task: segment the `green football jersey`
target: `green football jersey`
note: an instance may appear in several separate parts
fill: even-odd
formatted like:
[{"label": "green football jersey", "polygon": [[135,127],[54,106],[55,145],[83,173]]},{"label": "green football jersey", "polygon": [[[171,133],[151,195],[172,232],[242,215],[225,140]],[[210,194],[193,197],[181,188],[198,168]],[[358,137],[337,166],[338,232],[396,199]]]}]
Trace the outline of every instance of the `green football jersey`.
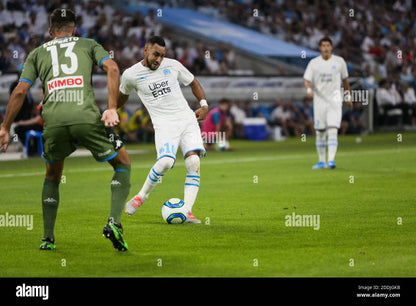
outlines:
[{"label": "green football jersey", "polygon": [[92,69],[95,64],[101,67],[104,60],[110,58],[109,54],[102,46],[92,39],[69,36],[52,40],[38,47],[30,53],[25,62],[20,81],[26,81],[32,85],[38,77],[41,79],[44,95],[42,115],[44,122],[44,128],[49,127],[80,124],[93,124],[100,121],[100,112],[95,100],[92,84]]}]

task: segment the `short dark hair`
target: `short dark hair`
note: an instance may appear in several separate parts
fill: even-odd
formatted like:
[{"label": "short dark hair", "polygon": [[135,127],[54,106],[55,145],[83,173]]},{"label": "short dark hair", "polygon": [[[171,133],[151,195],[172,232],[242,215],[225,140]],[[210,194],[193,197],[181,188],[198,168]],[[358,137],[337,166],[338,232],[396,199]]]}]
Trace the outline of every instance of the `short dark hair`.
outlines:
[{"label": "short dark hair", "polygon": [[322,38],[319,40],[319,45],[320,47],[322,43],[325,42],[329,42],[332,47],[332,40],[328,37],[326,36]]},{"label": "short dark hair", "polygon": [[164,39],[160,36],[154,36],[150,37],[147,41],[146,44],[152,45],[157,44],[163,47],[166,47]]},{"label": "short dark hair", "polygon": [[52,33],[65,32],[70,32],[76,25],[76,16],[73,10],[62,8],[57,8],[51,13],[49,18],[50,28]]}]

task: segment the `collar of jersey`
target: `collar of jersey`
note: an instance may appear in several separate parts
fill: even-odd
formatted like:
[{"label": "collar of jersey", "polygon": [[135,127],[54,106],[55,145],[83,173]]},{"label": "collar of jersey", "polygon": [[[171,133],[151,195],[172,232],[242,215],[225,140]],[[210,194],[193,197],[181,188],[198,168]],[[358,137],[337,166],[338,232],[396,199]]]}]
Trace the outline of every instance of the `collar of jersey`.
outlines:
[{"label": "collar of jersey", "polygon": [[71,37],[73,36],[66,36],[64,37],[54,38],[53,40],[61,39]]}]

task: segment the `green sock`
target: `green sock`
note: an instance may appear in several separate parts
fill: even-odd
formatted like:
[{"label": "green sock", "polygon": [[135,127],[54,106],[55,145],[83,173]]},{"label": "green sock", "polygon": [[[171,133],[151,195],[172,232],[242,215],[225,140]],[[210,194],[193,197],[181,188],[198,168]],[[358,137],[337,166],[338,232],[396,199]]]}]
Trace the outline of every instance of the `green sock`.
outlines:
[{"label": "green sock", "polygon": [[113,217],[115,222],[119,224],[121,215],[128,195],[130,190],[130,180],[131,166],[127,164],[119,164],[114,171],[114,174],[111,183],[111,204],[110,217]]},{"label": "green sock", "polygon": [[59,204],[59,185],[60,181],[49,180],[45,178],[43,186],[42,195],[42,208],[43,212],[44,234],[43,238],[49,238],[54,239],[54,229],[58,206]]}]

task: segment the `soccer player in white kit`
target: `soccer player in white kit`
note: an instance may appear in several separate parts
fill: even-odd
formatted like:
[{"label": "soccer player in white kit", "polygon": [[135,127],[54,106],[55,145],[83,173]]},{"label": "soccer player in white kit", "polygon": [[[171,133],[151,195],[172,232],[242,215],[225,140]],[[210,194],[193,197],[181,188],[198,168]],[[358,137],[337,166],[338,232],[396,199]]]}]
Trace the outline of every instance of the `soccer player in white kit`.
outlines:
[{"label": "soccer player in white kit", "polygon": [[[315,58],[310,61],[303,76],[308,97],[313,99],[314,121],[314,127],[316,131],[316,146],[319,159],[318,163],[311,168],[316,169],[327,168],[336,169],[335,159],[338,143],[338,130],[340,127],[342,116],[342,103],[345,99],[350,107],[352,106],[348,76],[347,66],[343,58],[332,54],[332,42],[330,38],[324,37],[319,42],[319,48],[321,55]],[[328,163],[326,163],[326,146],[328,149]],[[326,143],[326,134],[328,138]]]},{"label": "soccer player in white kit", "polygon": [[[168,170],[174,166],[178,146],[182,150],[185,161],[186,175],[184,190],[184,202],[188,212],[186,222],[195,223],[202,223],[192,215],[192,208],[196,199],[200,183],[200,157],[205,155],[205,151],[198,120],[204,120],[208,112],[208,107],[203,89],[197,79],[177,60],[165,58],[166,50],[164,39],[158,36],[152,36],[146,43],[144,50],[144,59],[138,63],[125,70],[122,75],[119,89],[118,108],[125,104],[132,89],[134,89],[149,112],[155,131],[155,144],[157,155],[157,161],[151,169],[139,193],[126,203],[125,212],[131,216],[146,200],[151,192]],[[181,91],[180,83],[186,86],[190,86],[194,95],[200,102],[201,107],[194,112],[190,108]]]}]

